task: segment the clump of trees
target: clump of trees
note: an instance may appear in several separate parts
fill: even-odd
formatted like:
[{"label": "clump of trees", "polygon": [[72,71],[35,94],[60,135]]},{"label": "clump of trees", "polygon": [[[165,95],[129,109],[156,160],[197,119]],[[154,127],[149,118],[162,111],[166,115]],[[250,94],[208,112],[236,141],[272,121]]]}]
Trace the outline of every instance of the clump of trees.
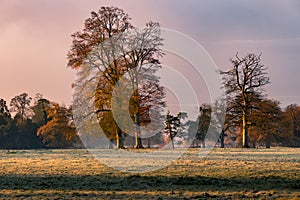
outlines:
[{"label": "clump of trees", "polygon": [[[72,36],[73,40],[71,48],[67,55],[68,59],[68,66],[82,73],[85,84],[75,84],[75,90],[80,94],[85,94],[85,98],[78,98],[74,101],[76,105],[81,105],[89,99],[95,99],[95,111],[91,113],[82,114],[82,118],[90,119],[92,115],[96,115],[104,133],[110,140],[114,140],[117,148],[123,148],[125,137],[134,135],[134,148],[143,148],[142,139],[143,131],[141,127],[146,127],[149,123],[153,124],[163,124],[162,113],[162,109],[165,105],[164,99],[165,95],[164,88],[160,86],[159,79],[155,74],[161,67],[159,59],[163,56],[161,32],[159,23],[151,22],[146,23],[145,28],[139,29],[134,27],[131,23],[131,18],[123,10],[116,7],[102,7],[96,12],[92,12],[91,17],[85,20],[84,29],[73,34]],[[88,90],[86,85],[95,80],[99,80],[95,91],[81,92]],[[83,73],[95,75],[87,80]],[[82,131],[82,134],[90,135],[90,131]],[[129,110],[130,117],[124,114]],[[150,121],[150,113],[153,115]],[[118,120],[112,117],[113,116],[118,117]]]},{"label": "clump of trees", "polygon": [[23,93],[11,99],[9,108],[4,99],[0,99],[0,149],[23,149],[46,148],[66,148],[81,147],[80,141],[75,129],[72,118],[72,109],[55,103],[43,98],[41,94],[37,94],[34,103],[27,93]]},{"label": "clump of trees", "polygon": [[227,102],[228,104],[226,124],[230,123],[238,128],[242,139],[242,147],[249,148],[250,146],[255,147],[258,145],[264,145],[269,149],[272,143],[279,145],[294,145],[299,138],[295,132],[292,135],[290,130],[297,126],[291,126],[287,117],[290,106],[284,112],[280,107],[280,102],[266,98],[264,85],[265,86],[271,82],[267,74],[267,67],[262,64],[261,58],[261,54],[257,55],[249,53],[242,57],[236,54],[235,58],[231,59],[232,67],[227,71],[220,71],[220,73],[223,77],[223,85],[227,91]]},{"label": "clump of trees", "polygon": [[[213,105],[203,104],[200,107],[200,112],[198,118],[194,121],[190,120],[184,124],[186,133],[184,133],[194,140],[192,142],[192,147],[200,147],[198,143],[202,143],[202,148],[205,148],[205,142],[209,140],[207,133],[210,125],[214,133],[214,126],[223,126],[218,128],[222,131],[216,133],[219,137],[218,142],[220,147],[223,148],[227,145],[232,147],[242,147],[246,148],[264,146],[269,149],[271,145],[278,146],[300,146],[300,106],[296,104],[292,104],[283,109],[280,106],[280,102],[272,99],[268,99],[264,87],[271,82],[267,74],[267,68],[262,63],[261,58],[261,54],[257,55],[250,53],[242,57],[237,54],[231,61],[232,65],[230,69],[226,71],[219,71],[223,78],[222,87],[226,88],[226,94],[219,100],[213,103]],[[222,121],[218,115],[222,118],[222,113],[226,113],[224,123],[217,123]],[[216,112],[214,118],[212,118],[212,106]]]}]

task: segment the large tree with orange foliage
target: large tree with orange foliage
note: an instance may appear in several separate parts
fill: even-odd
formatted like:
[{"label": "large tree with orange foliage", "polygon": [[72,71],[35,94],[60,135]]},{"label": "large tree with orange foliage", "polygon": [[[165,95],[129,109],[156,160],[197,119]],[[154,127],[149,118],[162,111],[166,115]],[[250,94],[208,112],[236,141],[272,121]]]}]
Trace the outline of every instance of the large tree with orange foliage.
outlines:
[{"label": "large tree with orange foliage", "polygon": [[[130,104],[129,108],[125,108],[129,111],[132,118],[132,122],[136,124],[135,137],[135,148],[142,148],[140,127],[143,123],[144,110],[151,110],[157,105],[164,105],[162,100],[164,96],[163,88],[159,86],[159,79],[155,76],[155,72],[161,67],[159,59],[163,54],[160,48],[162,45],[162,39],[160,36],[160,24],[149,21],[143,29],[134,28],[130,22],[131,18],[123,10],[116,7],[102,7],[96,12],[92,12],[90,18],[86,19],[83,30],[72,34],[73,40],[71,49],[68,53],[68,66],[79,71],[84,68],[82,76],[87,84],[75,85],[76,92],[87,95],[75,104],[90,103],[90,100],[94,100],[95,106],[95,112],[90,114],[97,115],[99,121],[103,123],[110,115],[106,112],[113,112],[112,103],[114,100],[116,109],[120,110],[124,109],[124,105]],[[116,87],[118,87],[121,79],[128,81],[126,87],[129,88],[131,98],[127,99],[130,102],[125,102],[122,96],[126,95],[122,89],[116,94]],[[94,81],[98,80],[96,91],[87,92],[81,92],[84,86],[88,85],[89,81]],[[122,136],[119,124],[114,132],[115,139],[119,140]],[[91,73],[96,76],[84,76],[84,73],[91,75]],[[121,143],[117,141],[117,147],[120,148]],[[112,97],[115,91],[115,98]],[[161,110],[157,109],[158,113]]]}]

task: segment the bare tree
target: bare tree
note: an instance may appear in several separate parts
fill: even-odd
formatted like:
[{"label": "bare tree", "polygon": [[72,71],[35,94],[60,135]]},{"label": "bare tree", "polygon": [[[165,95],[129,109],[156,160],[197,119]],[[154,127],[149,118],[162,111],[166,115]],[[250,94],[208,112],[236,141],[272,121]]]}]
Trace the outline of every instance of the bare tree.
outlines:
[{"label": "bare tree", "polygon": [[261,54],[257,55],[250,53],[243,57],[239,57],[237,53],[235,57],[231,59],[232,67],[229,71],[220,71],[221,75],[223,75],[223,85],[227,90],[227,94],[231,100],[237,100],[239,97],[241,101],[236,101],[237,104],[242,116],[242,145],[245,149],[249,147],[248,140],[248,131],[249,123],[248,119],[250,114],[251,109],[253,108],[252,97],[257,95],[259,96],[263,94],[264,90],[264,86],[271,82],[268,77],[266,72],[267,68],[261,62]]},{"label": "bare tree", "polygon": [[23,121],[27,119],[32,116],[32,111],[30,107],[30,105],[32,98],[27,95],[29,94],[25,93],[19,94],[21,95],[16,96],[11,100],[10,105],[11,112],[17,113],[16,114],[16,116],[20,117],[21,122],[25,122]]},{"label": "bare tree", "polygon": [[[134,29],[131,34],[128,35],[126,39],[127,43],[123,51],[123,58],[127,67],[127,72],[129,72],[129,78],[131,85],[135,91],[132,98],[133,112],[134,113],[133,118],[137,126],[135,136],[135,147],[138,148],[142,147],[140,126],[144,123],[142,121],[145,109],[148,112],[151,107],[154,111],[154,107],[159,116],[162,111],[160,108],[165,106],[163,99],[165,96],[164,88],[159,85],[159,79],[154,73],[161,67],[159,59],[164,55],[161,49],[162,43],[161,32],[159,23],[149,22],[144,29]],[[162,120],[162,116],[154,118]],[[126,53],[126,51],[129,46],[130,51]]]}]

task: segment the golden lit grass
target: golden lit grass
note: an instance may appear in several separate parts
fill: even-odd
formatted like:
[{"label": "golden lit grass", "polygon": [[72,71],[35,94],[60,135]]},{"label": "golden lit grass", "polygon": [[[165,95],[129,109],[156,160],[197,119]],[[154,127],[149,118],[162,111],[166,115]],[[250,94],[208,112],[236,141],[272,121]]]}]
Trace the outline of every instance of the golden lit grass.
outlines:
[{"label": "golden lit grass", "polygon": [[[199,149],[189,149],[183,157],[175,161],[168,167],[157,171],[140,174],[134,174],[117,171],[102,164],[85,150],[48,150],[10,151],[0,151],[0,198],[15,199],[29,198],[34,199],[56,199],[60,198],[73,199],[143,199],[205,199],[210,198],[247,199],[292,198],[296,199],[300,198],[300,149],[284,148],[276,148],[272,149],[214,149],[207,157],[199,158]],[[107,155],[113,157],[115,150],[107,151]],[[175,154],[178,150],[173,151],[166,151],[166,154]],[[151,164],[144,160],[143,165]],[[122,158],[117,158],[121,164]]]}]

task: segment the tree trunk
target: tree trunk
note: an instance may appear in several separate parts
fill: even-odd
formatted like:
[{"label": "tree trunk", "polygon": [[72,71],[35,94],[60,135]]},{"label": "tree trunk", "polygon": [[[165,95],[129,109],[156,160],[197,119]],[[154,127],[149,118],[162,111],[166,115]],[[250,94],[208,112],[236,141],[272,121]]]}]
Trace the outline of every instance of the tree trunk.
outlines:
[{"label": "tree trunk", "polygon": [[194,139],[192,143],[192,147],[195,148],[199,148],[199,144],[198,139]]},{"label": "tree trunk", "polygon": [[203,138],[202,143],[202,148],[206,148],[205,138],[204,140]]},{"label": "tree trunk", "polygon": [[118,150],[120,147],[120,140],[119,133],[120,132],[116,131],[116,146]]},{"label": "tree trunk", "polygon": [[224,148],[225,144],[224,146],[224,140],[225,134],[223,130],[222,129],[220,140],[220,145],[221,143],[220,148]]},{"label": "tree trunk", "polygon": [[142,141],[140,135],[140,116],[138,111],[136,114],[136,122],[137,128],[136,126],[135,141],[135,148],[143,148],[142,143]]},{"label": "tree trunk", "polygon": [[119,147],[117,148],[124,148],[124,140],[121,129],[118,128],[118,133],[119,143]]},{"label": "tree trunk", "polygon": [[151,148],[151,142],[150,138],[147,138],[147,147],[150,148]]},{"label": "tree trunk", "polygon": [[199,141],[200,140],[196,139],[196,148],[199,148]]},{"label": "tree trunk", "polygon": [[120,148],[125,148],[124,145],[124,140],[123,135],[120,139]]},{"label": "tree trunk", "polygon": [[132,135],[131,139],[132,137],[132,148],[136,147],[135,146],[136,141],[135,140],[136,137],[135,136],[133,137]]},{"label": "tree trunk", "polygon": [[266,140],[265,145],[266,143],[266,148],[269,149],[271,145],[269,140]]},{"label": "tree trunk", "polygon": [[195,148],[195,138],[192,142],[191,147],[194,148]]},{"label": "tree trunk", "polygon": [[172,149],[174,150],[174,140],[172,139],[174,139],[170,134],[170,137],[172,145]]},{"label": "tree trunk", "polygon": [[134,148],[140,149],[138,148],[143,148],[142,143],[140,136],[140,134],[138,130],[137,130],[135,134],[135,144]]},{"label": "tree trunk", "polygon": [[225,147],[224,142],[224,138],[221,138],[220,144],[221,142],[220,148],[224,148]]},{"label": "tree trunk", "polygon": [[246,114],[244,111],[242,118],[242,147],[245,148],[249,148],[248,137],[248,128]]},{"label": "tree trunk", "polygon": [[142,144],[142,138],[141,138],[139,133],[138,142],[138,148],[144,148]]}]

